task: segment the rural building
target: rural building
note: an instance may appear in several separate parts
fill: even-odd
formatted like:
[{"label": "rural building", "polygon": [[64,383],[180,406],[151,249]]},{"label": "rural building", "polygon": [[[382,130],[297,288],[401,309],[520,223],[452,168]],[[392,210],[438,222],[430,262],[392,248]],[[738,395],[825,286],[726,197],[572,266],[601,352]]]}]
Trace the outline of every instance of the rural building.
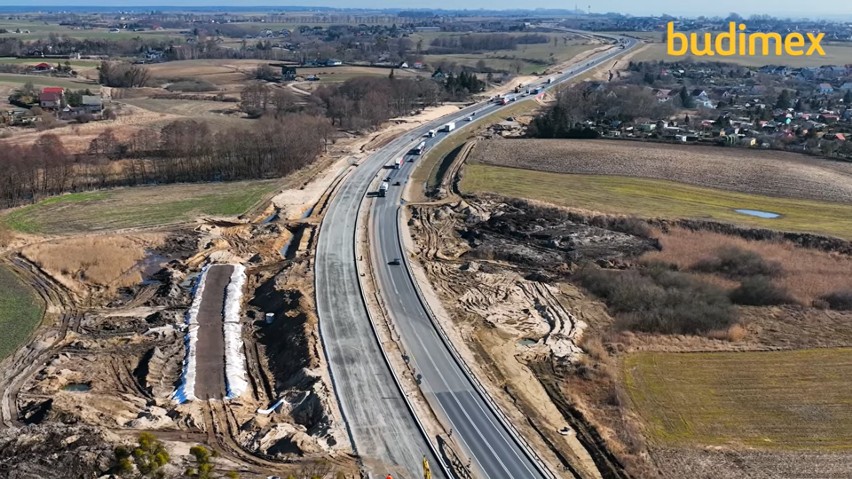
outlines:
[{"label": "rural building", "polygon": [[103,109],[103,99],[98,96],[83,95],[80,108],[90,113],[101,113]]},{"label": "rural building", "polygon": [[53,70],[53,66],[47,63],[40,63],[38,64],[33,66],[33,70],[35,71],[42,72]]},{"label": "rural building", "polygon": [[834,91],[834,89],[830,84],[826,83],[822,83],[818,85],[818,90],[820,94],[832,94]]},{"label": "rural building", "polygon": [[39,106],[44,109],[59,109],[62,105],[63,95],[57,92],[44,92],[44,91],[39,94]]}]

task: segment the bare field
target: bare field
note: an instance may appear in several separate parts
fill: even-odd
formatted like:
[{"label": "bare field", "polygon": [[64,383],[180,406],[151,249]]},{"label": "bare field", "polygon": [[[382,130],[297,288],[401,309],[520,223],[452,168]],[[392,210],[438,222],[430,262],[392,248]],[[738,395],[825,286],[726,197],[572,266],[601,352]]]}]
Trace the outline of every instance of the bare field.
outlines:
[{"label": "bare field", "polygon": [[196,100],[181,100],[146,98],[135,98],[131,99],[122,100],[123,103],[129,104],[152,112],[172,115],[192,117],[213,117],[218,119],[229,118],[240,121],[238,104],[233,102],[227,102]]},{"label": "bare field", "polygon": [[768,261],[780,264],[784,272],[773,281],[788,290],[794,298],[804,305],[809,305],[816,299],[826,294],[842,290],[852,290],[852,257],[797,247],[789,243],[780,243],[761,241],[749,241],[745,239],[713,232],[674,229],[658,235],[663,250],[646,253],[642,258],[648,260],[657,260],[675,264],[681,269],[688,269],[704,259],[712,258],[715,251],[725,247],[736,247],[740,249],[755,252]]},{"label": "bare field", "polygon": [[666,180],[745,193],[792,198],[801,198],[852,204],[852,163],[828,160],[793,153],[693,145],[678,145],[625,141],[589,140],[548,140],[525,139],[521,140],[480,142],[471,154],[470,161],[494,165],[561,173],[626,176]]},{"label": "bare field", "polygon": [[844,348],[769,352],[707,353],[678,354],[674,353],[638,353],[629,355],[624,359],[623,372],[632,403],[645,423],[648,436],[658,445],[675,445],[749,447],[765,450],[800,451],[852,451],[852,398],[850,394],[852,371],[852,350]]}]

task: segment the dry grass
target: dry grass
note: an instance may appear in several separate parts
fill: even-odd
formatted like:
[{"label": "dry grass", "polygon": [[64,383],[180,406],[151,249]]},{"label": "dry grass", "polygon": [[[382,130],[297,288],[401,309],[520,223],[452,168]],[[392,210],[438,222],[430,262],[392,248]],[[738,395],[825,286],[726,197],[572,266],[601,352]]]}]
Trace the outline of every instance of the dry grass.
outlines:
[{"label": "dry grass", "polygon": [[670,353],[635,353],[624,358],[623,372],[633,405],[645,422],[648,435],[658,445],[729,446],[739,448],[743,446],[766,450],[852,451],[852,411],[849,392],[852,373],[852,349],[819,349],[775,352],[707,353],[682,354]]},{"label": "dry grass", "polygon": [[[658,235],[663,251],[646,253],[641,259],[646,260],[656,260],[675,264],[681,269],[688,269],[705,259],[710,259],[719,248],[733,247],[757,253],[767,261],[780,264],[784,272],[773,280],[776,284],[788,290],[796,300],[803,304],[808,305],[821,296],[835,291],[852,289],[852,257],[797,247],[789,243],[779,243],[760,241],[749,241],[742,238],[704,231],[695,232],[682,229],[672,229],[670,232]],[[730,281],[723,281],[716,284],[729,286]]]},{"label": "dry grass", "polygon": [[615,140],[547,140],[526,139],[507,141],[481,141],[472,153],[469,161],[495,165],[559,173],[627,176],[674,181],[699,186],[746,193],[791,198],[803,198],[824,201],[852,203],[852,163],[832,161],[794,153],[694,145],[677,145]]},{"label": "dry grass", "polygon": [[79,292],[85,291],[88,286],[103,287],[111,289],[137,284],[143,279],[137,264],[146,257],[148,249],[163,244],[163,234],[145,234],[130,236],[84,236],[31,245],[22,250],[23,255],[71,290]]}]

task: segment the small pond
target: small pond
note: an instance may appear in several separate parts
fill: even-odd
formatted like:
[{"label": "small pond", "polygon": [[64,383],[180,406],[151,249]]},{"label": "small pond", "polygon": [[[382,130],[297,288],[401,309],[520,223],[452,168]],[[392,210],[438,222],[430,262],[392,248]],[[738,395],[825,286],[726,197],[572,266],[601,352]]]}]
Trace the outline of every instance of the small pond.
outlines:
[{"label": "small pond", "polygon": [[86,392],[91,389],[91,385],[88,383],[69,383],[62,388],[66,391],[77,392]]},{"label": "small pond", "polygon": [[758,210],[746,209],[735,209],[736,212],[743,214],[757,217],[767,219],[773,219],[781,217],[782,215],[778,213],[768,212]]},{"label": "small pond", "polygon": [[520,346],[529,347],[533,346],[538,343],[537,342],[536,340],[535,340],[527,338],[517,341]]}]

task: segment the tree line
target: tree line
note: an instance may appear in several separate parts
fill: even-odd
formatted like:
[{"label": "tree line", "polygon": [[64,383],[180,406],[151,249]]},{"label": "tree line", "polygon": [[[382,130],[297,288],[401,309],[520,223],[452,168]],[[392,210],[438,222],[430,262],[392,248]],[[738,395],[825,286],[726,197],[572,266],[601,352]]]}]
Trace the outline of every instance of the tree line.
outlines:
[{"label": "tree line", "polygon": [[108,187],[163,183],[259,179],[285,176],[315,161],[332,138],[334,130],[325,118],[298,114],[264,117],[248,127],[217,131],[204,121],[181,119],[167,124],[160,129],[142,129],[122,140],[109,128],[92,140],[87,152],[80,154],[69,154],[56,134],[44,134],[32,145],[5,144],[0,149],[0,199],[0,207],[9,207],[32,202],[50,195]]},{"label": "tree line", "polygon": [[373,128],[393,117],[410,115],[413,111],[437,104],[445,97],[440,83],[426,79],[403,79],[368,77],[357,77],[348,80],[337,86],[322,86],[312,94],[323,106],[327,116],[334,125],[346,129],[360,130]]},{"label": "tree line", "polygon": [[592,86],[566,89],[558,94],[556,103],[543,113],[534,119],[528,130],[529,136],[547,138],[594,138],[598,136],[597,132],[589,127],[587,122],[594,124],[615,121],[629,122],[639,118],[662,118],[672,113],[672,106],[666,103],[660,103],[651,92],[641,87],[628,85],[611,88],[600,86]]},{"label": "tree line", "polygon": [[499,50],[514,50],[518,44],[526,44],[549,43],[549,39],[546,35],[538,34],[512,35],[501,33],[493,33],[495,34],[442,36],[434,39],[430,42],[430,53],[448,53],[475,52]]}]

